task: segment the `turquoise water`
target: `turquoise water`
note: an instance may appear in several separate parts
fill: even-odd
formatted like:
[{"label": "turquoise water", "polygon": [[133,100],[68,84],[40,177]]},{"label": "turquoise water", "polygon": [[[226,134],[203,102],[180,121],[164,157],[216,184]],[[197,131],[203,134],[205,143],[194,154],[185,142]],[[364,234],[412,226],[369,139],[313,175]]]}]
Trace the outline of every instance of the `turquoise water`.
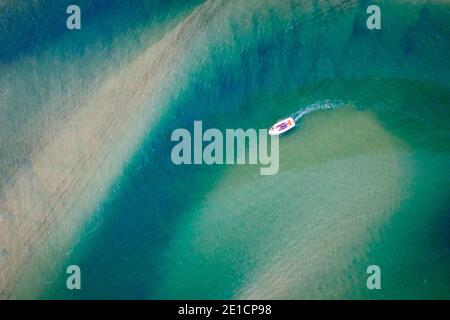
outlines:
[{"label": "turquoise water", "polygon": [[[75,36],[86,46],[73,46],[71,37],[56,33],[49,39],[40,33],[32,36],[43,39],[34,47],[17,42],[13,51],[0,52],[3,67],[26,72],[30,66],[20,64],[19,56],[47,56],[35,72],[57,79],[58,67],[69,69],[69,60],[74,59],[81,67],[55,87],[36,84],[37,95],[29,97],[30,106],[40,106],[43,127],[48,114],[69,112],[48,102],[58,92],[67,93],[71,99],[80,99],[81,92],[96,92],[90,84],[104,81],[118,69],[122,69],[194,11],[205,15],[201,29],[194,29],[184,49],[181,66],[166,66],[179,69],[177,79],[169,83],[159,117],[109,190],[64,257],[57,257],[59,275],[42,290],[41,298],[110,299],[288,298],[408,299],[415,298],[450,298],[450,200],[450,56],[450,7],[446,4],[382,1],[382,30],[370,31],[365,28],[367,1],[315,2],[293,1],[230,1],[222,4],[197,2],[182,6],[175,3],[159,8],[143,1],[135,7],[125,2],[104,2],[104,10],[93,6],[87,21],[98,28],[98,34],[82,33]],[[339,100],[339,108],[315,111],[303,116],[296,131],[280,138],[280,170],[276,176],[260,176],[258,166],[176,166],[172,164],[170,134],[176,128],[192,128],[194,120],[202,120],[204,128],[267,128],[280,118],[294,113],[309,105]],[[75,292],[65,289],[65,267],[75,263],[82,268],[82,290]],[[376,264],[382,268],[382,291],[369,291],[366,287],[366,266]],[[23,126],[23,135],[40,130],[39,122]],[[101,50],[85,53],[92,44]],[[13,150],[26,159],[26,150]],[[20,85],[11,86],[19,96]],[[61,64],[51,67],[56,56]],[[1,159],[11,164],[16,157]],[[8,169],[1,174],[8,178]]]}]

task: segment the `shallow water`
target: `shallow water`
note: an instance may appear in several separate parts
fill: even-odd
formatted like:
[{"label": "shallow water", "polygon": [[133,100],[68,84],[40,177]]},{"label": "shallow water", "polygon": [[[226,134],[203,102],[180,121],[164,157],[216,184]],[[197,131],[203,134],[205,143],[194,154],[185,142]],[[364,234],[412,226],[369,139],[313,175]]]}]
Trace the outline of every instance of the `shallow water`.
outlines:
[{"label": "shallow water", "polygon": [[[207,26],[192,33],[181,63],[175,66],[178,77],[168,84],[167,94],[161,101],[161,112],[123,171],[97,206],[65,257],[55,257],[60,275],[43,289],[41,298],[185,298],[450,298],[450,253],[449,249],[450,175],[450,48],[449,5],[382,1],[382,30],[370,31],[365,28],[366,1],[314,2],[270,1],[263,5],[258,1],[230,2],[213,5],[203,23]],[[202,120],[204,128],[267,128],[279,118],[292,114],[311,104],[319,104],[339,100],[338,108],[313,111],[301,118],[298,128],[280,139],[280,170],[276,176],[259,176],[259,166],[174,166],[170,159],[172,130],[181,127],[192,128],[194,120]],[[95,87],[89,88],[89,80],[100,83],[152,45],[132,39],[161,39],[167,31],[164,27],[146,24],[144,19],[130,28],[125,7],[120,7],[123,16],[115,34],[96,39],[97,46],[115,49],[91,53],[103,65],[89,64],[80,72],[61,83],[95,95]],[[77,90],[47,88],[43,84],[35,86],[46,114],[52,114],[52,97],[61,92],[80,100]],[[77,263],[83,271],[83,290],[69,293],[65,287],[65,267]],[[371,264],[380,265],[383,274],[381,291],[367,291],[365,268]],[[48,45],[52,54],[45,66],[62,51],[61,65],[67,65],[66,54],[72,54],[83,62],[83,54],[60,43],[52,48],[53,39]],[[174,3],[173,26],[188,15],[195,6],[179,9]],[[4,67],[26,72],[29,65],[5,57]],[[117,3],[113,3],[110,10],[91,18],[93,22],[112,19]],[[114,38],[126,39],[133,49],[113,43]],[[39,52],[22,49],[21,54],[41,57]],[[114,55],[121,64],[102,59]],[[211,4],[200,3],[197,8]]]}]

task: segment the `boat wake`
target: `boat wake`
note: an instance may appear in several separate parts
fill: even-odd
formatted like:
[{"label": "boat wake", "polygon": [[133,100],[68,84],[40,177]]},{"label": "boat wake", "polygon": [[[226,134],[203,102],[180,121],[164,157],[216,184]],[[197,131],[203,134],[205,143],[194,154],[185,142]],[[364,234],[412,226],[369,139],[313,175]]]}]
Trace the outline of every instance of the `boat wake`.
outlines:
[{"label": "boat wake", "polygon": [[298,125],[300,119],[307,114],[316,111],[328,109],[334,109],[340,106],[344,105],[344,103],[340,101],[338,102],[333,102],[326,100],[322,102],[309,105],[296,112],[289,117],[281,120],[274,124],[268,131],[269,135],[280,135],[292,129]]},{"label": "boat wake", "polygon": [[343,101],[332,101],[326,100],[324,101],[309,105],[303,108],[291,115],[291,116],[294,120],[296,124],[300,119],[306,115],[315,111],[330,109],[335,109],[345,104],[344,103]]}]

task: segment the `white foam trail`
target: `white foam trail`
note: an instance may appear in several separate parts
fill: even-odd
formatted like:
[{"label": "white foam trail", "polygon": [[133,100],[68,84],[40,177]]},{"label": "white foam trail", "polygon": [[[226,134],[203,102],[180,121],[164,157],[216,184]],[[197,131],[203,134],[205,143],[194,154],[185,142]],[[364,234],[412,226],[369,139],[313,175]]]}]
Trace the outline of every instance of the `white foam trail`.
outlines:
[{"label": "white foam trail", "polygon": [[345,104],[341,101],[335,101],[325,100],[325,101],[309,105],[296,112],[291,116],[295,121],[297,123],[300,119],[306,115],[315,111],[330,109],[335,109]]}]

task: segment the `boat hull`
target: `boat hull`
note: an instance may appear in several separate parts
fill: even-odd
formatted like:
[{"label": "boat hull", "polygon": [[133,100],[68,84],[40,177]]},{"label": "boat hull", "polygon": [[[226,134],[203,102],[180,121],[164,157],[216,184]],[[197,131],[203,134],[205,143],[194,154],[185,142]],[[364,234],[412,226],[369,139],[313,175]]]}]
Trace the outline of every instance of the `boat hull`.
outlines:
[{"label": "boat hull", "polygon": [[284,119],[279,121],[272,126],[269,130],[269,135],[274,135],[272,136],[279,135],[288,131],[295,127],[295,120],[291,117]]}]

